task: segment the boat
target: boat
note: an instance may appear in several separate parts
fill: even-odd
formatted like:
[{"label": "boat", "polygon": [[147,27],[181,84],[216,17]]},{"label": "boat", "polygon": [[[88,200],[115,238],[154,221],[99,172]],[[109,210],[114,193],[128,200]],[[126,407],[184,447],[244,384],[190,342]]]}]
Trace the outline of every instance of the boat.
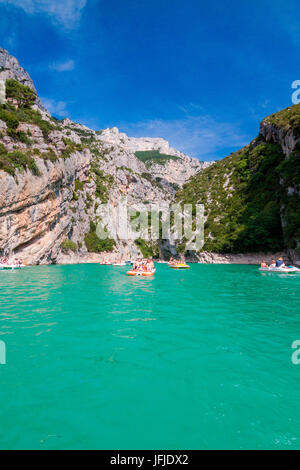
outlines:
[{"label": "boat", "polygon": [[190,267],[190,266],[184,263],[179,263],[172,265],[173,264],[169,264],[169,267],[173,269],[189,269]]},{"label": "boat", "polygon": [[113,263],[113,266],[116,266],[114,267],[119,266],[126,266],[126,263],[124,262],[120,263]]},{"label": "boat", "polygon": [[22,264],[4,264],[0,263],[0,270],[9,270],[20,269],[22,268],[26,266]]},{"label": "boat", "polygon": [[155,275],[156,269],[155,269],[151,271],[143,271],[131,270],[126,272],[127,275],[132,276],[140,276],[147,277]]},{"label": "boat", "polygon": [[263,267],[259,268],[259,271],[263,272],[267,272],[284,273],[300,273],[300,269],[296,267],[292,266],[288,266],[284,267],[276,267],[272,268],[268,267]]}]

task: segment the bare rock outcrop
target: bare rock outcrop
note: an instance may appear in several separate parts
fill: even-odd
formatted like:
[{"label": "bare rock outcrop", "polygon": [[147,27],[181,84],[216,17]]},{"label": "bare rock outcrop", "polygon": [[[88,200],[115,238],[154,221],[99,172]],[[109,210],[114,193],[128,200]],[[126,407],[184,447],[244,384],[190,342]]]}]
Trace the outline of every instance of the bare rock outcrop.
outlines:
[{"label": "bare rock outcrop", "polygon": [[[34,84],[31,78],[24,68],[21,67],[17,59],[11,55],[10,55],[8,51],[0,47],[0,80],[13,79],[18,81],[24,85],[28,86],[37,94]],[[48,110],[42,105],[41,101],[37,95],[36,104],[40,110],[45,112]]]},{"label": "bare rock outcrop", "polygon": [[154,177],[163,179],[170,183],[176,184],[181,186],[191,177],[201,170],[212,164],[214,162],[202,162],[195,158],[192,158],[170,146],[168,141],[162,138],[138,137],[140,138],[129,137],[124,133],[120,132],[117,127],[105,129],[98,134],[98,139],[105,143],[115,145],[123,149],[133,156],[137,152],[142,151],[157,150],[161,154],[177,157],[176,160],[167,160],[164,165],[152,163],[151,168],[151,173]]},{"label": "bare rock outcrop", "polygon": [[77,232],[88,231],[89,221],[84,211],[80,211],[77,215],[77,220],[73,219],[73,214],[70,210],[76,179],[86,181],[90,162],[90,155],[88,151],[81,153],[75,153],[66,160],[60,159],[54,163],[37,158],[37,166],[41,175],[35,177],[29,170],[17,173],[15,177],[0,171],[0,245],[2,252],[8,255],[12,253],[30,264],[39,264],[55,262],[57,257],[61,250],[61,244],[75,228]]}]

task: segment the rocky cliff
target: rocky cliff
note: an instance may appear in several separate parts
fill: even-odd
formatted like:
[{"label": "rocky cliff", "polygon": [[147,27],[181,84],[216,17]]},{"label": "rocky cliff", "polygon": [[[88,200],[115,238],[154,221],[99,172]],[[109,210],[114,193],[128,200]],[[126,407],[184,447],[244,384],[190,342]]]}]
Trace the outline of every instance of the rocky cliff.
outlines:
[{"label": "rocky cliff", "polygon": [[[96,132],[69,119],[60,121],[52,117],[43,106],[38,97],[33,82],[27,73],[7,51],[0,49],[0,79],[6,80],[6,103],[0,106],[0,254],[19,257],[31,264],[62,262],[67,254],[76,253],[76,257],[84,257],[89,252],[111,252],[118,256],[157,255],[160,248],[142,240],[126,243],[115,237],[100,241],[96,233],[96,226],[99,221],[110,231],[112,219],[122,196],[126,196],[130,206],[139,203],[159,203],[171,201],[177,189],[191,176],[202,170],[207,164],[191,158],[174,149],[164,139],[130,138],[115,128]],[[137,157],[137,152],[156,151],[155,158],[145,159]],[[110,201],[111,213],[100,212],[101,204]]]},{"label": "rocky cliff", "polygon": [[127,151],[131,155],[137,155],[156,150],[158,154],[176,158],[166,158],[164,165],[156,163],[155,159],[149,157],[147,168],[151,167],[151,174],[155,177],[164,179],[172,184],[181,185],[185,183],[188,179],[199,171],[209,166],[212,162],[202,162],[195,158],[191,158],[183,153],[169,146],[169,142],[161,138],[142,138],[128,137],[125,133],[119,132],[118,128],[114,127],[115,128],[102,130],[99,134],[99,138],[102,142],[112,144]]}]

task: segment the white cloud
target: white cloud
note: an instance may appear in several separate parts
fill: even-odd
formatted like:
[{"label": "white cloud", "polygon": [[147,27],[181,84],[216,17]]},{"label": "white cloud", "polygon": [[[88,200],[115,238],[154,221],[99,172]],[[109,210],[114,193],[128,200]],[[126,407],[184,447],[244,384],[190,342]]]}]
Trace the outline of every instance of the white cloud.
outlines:
[{"label": "white cloud", "polygon": [[56,101],[52,99],[45,98],[41,98],[41,100],[43,104],[50,113],[61,117],[65,117],[68,116],[67,105],[67,103],[63,101]]},{"label": "white cloud", "polygon": [[[130,136],[151,137],[162,137],[168,140],[171,146],[193,157],[197,157],[201,160],[211,160],[226,156],[228,148],[233,149],[246,145],[249,141],[250,137],[242,133],[237,124],[217,121],[216,119],[208,115],[192,116],[187,115],[184,118],[175,120],[148,120],[132,124],[120,125],[121,129],[128,133]],[[224,155],[219,154],[224,148]]]},{"label": "white cloud", "polygon": [[69,71],[73,70],[75,66],[75,64],[74,60],[70,59],[63,62],[57,62],[53,63],[50,65],[50,69],[60,72]]},{"label": "white cloud", "polygon": [[82,11],[86,4],[87,0],[0,0],[0,3],[9,4],[23,9],[28,14],[34,15],[35,14],[46,14],[56,23],[67,29],[71,29],[77,26],[81,16]]}]

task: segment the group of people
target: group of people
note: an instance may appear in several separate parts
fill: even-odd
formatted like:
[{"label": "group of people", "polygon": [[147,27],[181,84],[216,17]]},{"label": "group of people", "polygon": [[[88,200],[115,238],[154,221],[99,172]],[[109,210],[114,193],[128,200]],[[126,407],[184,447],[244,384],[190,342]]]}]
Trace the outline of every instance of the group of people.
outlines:
[{"label": "group of people", "polygon": [[0,259],[0,264],[5,265],[9,265],[13,264],[14,265],[21,266],[23,264],[22,260],[16,258],[12,261],[8,261],[10,260],[5,256],[4,257]]},{"label": "group of people", "polygon": [[154,261],[153,263],[152,259],[140,259],[140,258],[133,262],[132,270],[138,272],[152,272],[154,269]]},{"label": "group of people", "polygon": [[282,257],[281,257],[276,260],[272,260],[271,264],[269,266],[264,259],[261,263],[261,268],[283,268],[287,266],[285,264]]},{"label": "group of people", "polygon": [[174,266],[180,263],[183,264],[185,264],[185,259],[183,255],[181,255],[180,258],[180,260],[176,259],[172,257],[170,257],[169,264],[169,265]]}]

